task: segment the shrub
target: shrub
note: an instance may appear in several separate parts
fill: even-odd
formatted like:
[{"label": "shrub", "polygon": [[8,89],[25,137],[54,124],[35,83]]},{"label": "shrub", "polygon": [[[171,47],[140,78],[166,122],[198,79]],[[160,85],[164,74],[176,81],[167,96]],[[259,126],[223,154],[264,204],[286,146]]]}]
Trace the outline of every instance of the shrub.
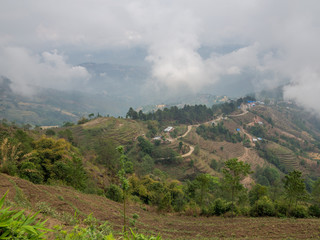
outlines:
[{"label": "shrub", "polygon": [[278,217],[283,217],[287,216],[289,208],[288,203],[285,201],[276,201],[274,204],[277,218]]},{"label": "shrub", "polygon": [[250,215],[255,217],[268,216],[275,216],[275,209],[274,205],[270,199],[268,197],[264,196],[255,203],[252,207],[250,211]]},{"label": "shrub", "polygon": [[308,217],[308,210],[305,206],[299,205],[297,206],[290,211],[290,216],[297,218],[304,218]]},{"label": "shrub", "polygon": [[199,206],[193,201],[192,201],[188,203],[185,208],[185,214],[188,216],[196,216],[200,215],[201,210]]},{"label": "shrub", "polygon": [[46,130],[45,134],[48,136],[54,136],[56,134],[54,130],[50,129]]},{"label": "shrub", "polygon": [[314,205],[309,206],[308,211],[309,215],[314,217],[318,217],[319,219],[320,215],[320,207],[318,205],[314,204]]},{"label": "shrub", "polygon": [[21,164],[20,171],[20,177],[30,181],[36,184],[39,184],[43,182],[44,178],[43,174],[37,169],[36,165],[32,162],[26,161]]},{"label": "shrub", "polygon": [[106,194],[105,194],[107,198],[108,198],[114,201],[118,202],[122,202],[123,200],[123,193],[122,189],[118,186],[114,184],[111,184],[107,189]]},{"label": "shrub", "polygon": [[209,208],[208,212],[209,212],[210,215],[215,215],[219,216],[222,215],[227,212],[231,210],[231,204],[226,202],[225,200],[218,198],[217,198]]},{"label": "shrub", "polygon": [[239,210],[239,214],[242,216],[249,216],[250,214],[250,209],[251,211],[250,207],[240,207]]}]

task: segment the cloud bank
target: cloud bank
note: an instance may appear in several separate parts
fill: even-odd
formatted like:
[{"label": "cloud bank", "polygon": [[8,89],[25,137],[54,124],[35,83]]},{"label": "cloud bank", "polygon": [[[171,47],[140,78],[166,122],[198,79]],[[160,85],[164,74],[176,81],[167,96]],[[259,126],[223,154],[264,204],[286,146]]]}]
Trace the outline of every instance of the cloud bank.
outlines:
[{"label": "cloud bank", "polygon": [[12,47],[9,47],[0,49],[0,73],[13,81],[12,89],[17,92],[27,95],[32,95],[36,86],[44,87],[63,90],[70,90],[76,85],[80,85],[85,81],[87,81],[90,75],[85,68],[77,66],[71,66],[66,63],[64,57],[56,51],[50,52],[44,52],[40,55],[34,55],[24,48]]},{"label": "cloud bank", "polygon": [[[12,0],[2,2],[0,10],[0,74],[11,78],[17,89],[23,91],[31,85],[39,85],[48,87],[67,88],[87,80],[89,75],[84,68],[71,66],[60,49],[68,49],[91,52],[108,49],[129,49],[141,47],[147,50],[145,61],[151,65],[151,76],[148,82],[149,89],[168,89],[172,94],[182,91],[199,92],[222,81],[226,81],[227,76],[243,78],[250,76],[250,80],[257,89],[269,88],[289,81],[291,84],[285,88],[284,96],[288,99],[294,99],[303,105],[320,111],[316,103],[320,98],[318,93],[319,87],[320,69],[318,65],[320,54],[318,44],[320,37],[320,17],[318,13],[320,2],[316,0],[299,1],[295,0],[278,1],[274,0],[219,0],[211,1],[207,0],[195,1],[188,0],[160,1],[135,0],[103,1],[98,0],[86,1],[77,0],[63,1],[42,1],[31,0],[27,2]],[[205,46],[212,50],[205,59],[199,52],[199,49]]]}]

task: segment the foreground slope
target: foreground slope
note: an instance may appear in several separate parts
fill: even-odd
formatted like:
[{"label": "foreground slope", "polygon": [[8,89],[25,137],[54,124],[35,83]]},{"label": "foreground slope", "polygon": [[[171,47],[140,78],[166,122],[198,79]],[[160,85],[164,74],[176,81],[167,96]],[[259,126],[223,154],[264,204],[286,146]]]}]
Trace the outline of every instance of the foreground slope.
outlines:
[{"label": "foreground slope", "polygon": [[[164,239],[222,239],[226,238],[239,239],[286,239],[290,238],[297,239],[318,239],[320,236],[319,229],[320,219],[290,219],[268,218],[247,218],[241,217],[232,219],[220,217],[214,217],[208,218],[204,217],[180,216],[176,214],[160,214],[144,206],[139,206],[132,203],[128,207],[129,218],[135,213],[140,216],[135,224],[138,231],[150,234],[155,234],[160,233]],[[70,220],[76,211],[80,218],[84,218],[91,213],[97,218],[102,221],[108,221],[115,230],[121,230],[122,226],[122,205],[100,196],[84,194],[67,187],[57,186],[35,185],[25,180],[3,174],[0,174],[0,194],[2,195],[9,190],[7,200],[11,201],[11,205],[27,208],[29,212],[35,212],[41,210],[43,218],[49,218],[48,223],[50,227],[59,224],[65,225],[67,229],[73,223]]]}]

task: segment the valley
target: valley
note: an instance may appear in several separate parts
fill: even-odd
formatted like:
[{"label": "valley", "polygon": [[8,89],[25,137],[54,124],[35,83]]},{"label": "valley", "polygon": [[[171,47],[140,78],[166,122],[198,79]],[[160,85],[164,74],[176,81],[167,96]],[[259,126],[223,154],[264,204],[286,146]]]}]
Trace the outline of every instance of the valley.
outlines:
[{"label": "valley", "polygon": [[[1,122],[2,147],[1,178],[0,193],[4,194],[8,189],[7,205],[20,209],[24,208],[33,213],[40,211],[40,219],[47,219],[49,228],[59,225],[71,231],[78,220],[85,226],[86,218],[92,213],[99,223],[107,222],[114,235],[120,236],[123,225],[123,190],[119,177],[120,161],[121,157],[115,148],[121,145],[125,148],[124,163],[125,175],[129,185],[126,214],[128,226],[145,235],[161,235],[163,239],[226,239],[233,238],[262,239],[287,238],[302,239],[319,237],[318,225],[319,221],[316,210],[318,198],[317,192],[320,173],[318,155],[319,151],[317,139],[320,135],[317,121],[305,113],[298,115],[298,108],[293,106],[291,111],[284,105],[258,105],[245,110],[237,109],[238,104],[247,105],[246,98],[209,108],[199,105],[159,110],[153,113],[139,113],[130,108],[126,119],[120,118],[96,116],[80,119],[77,124],[68,123],[62,127],[27,130],[6,122]],[[227,166],[232,159],[248,167],[251,171],[238,177],[239,182],[233,214],[231,193],[226,181]],[[306,198],[294,198],[288,202],[285,182],[290,174],[295,174],[304,187],[299,194],[305,194]],[[300,203],[295,207],[290,206],[290,201]],[[21,149],[17,153],[15,148]]]}]

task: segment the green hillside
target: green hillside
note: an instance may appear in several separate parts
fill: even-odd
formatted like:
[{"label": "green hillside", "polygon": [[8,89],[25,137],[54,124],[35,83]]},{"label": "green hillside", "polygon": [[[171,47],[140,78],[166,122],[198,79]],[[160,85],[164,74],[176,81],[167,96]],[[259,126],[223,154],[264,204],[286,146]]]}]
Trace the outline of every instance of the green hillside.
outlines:
[{"label": "green hillside", "polygon": [[[56,186],[68,186],[84,193],[94,194],[119,202],[128,201],[130,205],[135,204],[144,209],[150,209],[162,212],[196,216],[230,215],[249,216],[289,216],[300,217],[317,216],[318,202],[317,192],[320,174],[319,148],[318,139],[319,133],[317,121],[306,113],[298,114],[297,108],[291,105],[289,109],[286,104],[270,105],[258,104],[250,107],[244,98],[208,108],[204,105],[186,106],[180,108],[174,107],[147,114],[129,109],[126,119],[100,116],[82,119],[76,124],[66,123],[64,127],[44,129],[38,128],[33,130],[20,128],[16,124],[3,121],[0,125],[1,153],[0,172],[19,177],[37,184],[44,184]],[[288,193],[291,177],[300,182],[302,187],[299,193]],[[231,179],[237,174],[231,170],[234,165],[240,172],[237,185],[233,187]],[[123,178],[128,183],[128,191],[123,188]],[[124,152],[119,151],[119,145],[123,146]],[[260,204],[264,210],[256,207]]]}]

